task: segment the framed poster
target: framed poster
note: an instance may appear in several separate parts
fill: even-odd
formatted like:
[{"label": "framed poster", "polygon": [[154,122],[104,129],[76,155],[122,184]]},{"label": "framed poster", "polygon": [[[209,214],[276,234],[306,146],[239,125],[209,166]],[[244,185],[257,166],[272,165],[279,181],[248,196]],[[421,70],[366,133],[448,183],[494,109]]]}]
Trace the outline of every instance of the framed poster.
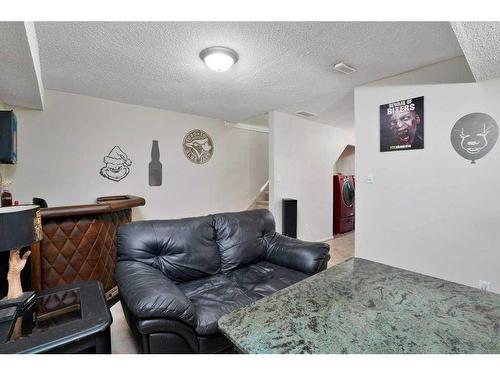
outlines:
[{"label": "framed poster", "polygon": [[405,99],[386,104],[380,106],[380,152],[419,149],[424,149],[424,96],[413,98]]}]

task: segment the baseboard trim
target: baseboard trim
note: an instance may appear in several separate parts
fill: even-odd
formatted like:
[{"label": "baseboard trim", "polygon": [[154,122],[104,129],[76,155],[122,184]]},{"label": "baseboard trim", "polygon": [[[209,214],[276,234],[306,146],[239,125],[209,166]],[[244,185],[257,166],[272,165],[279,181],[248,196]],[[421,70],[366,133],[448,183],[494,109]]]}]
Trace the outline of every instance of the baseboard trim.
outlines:
[{"label": "baseboard trim", "polygon": [[333,240],[334,239],[333,235],[332,237],[330,237],[318,240],[317,242],[326,242],[330,240]]}]

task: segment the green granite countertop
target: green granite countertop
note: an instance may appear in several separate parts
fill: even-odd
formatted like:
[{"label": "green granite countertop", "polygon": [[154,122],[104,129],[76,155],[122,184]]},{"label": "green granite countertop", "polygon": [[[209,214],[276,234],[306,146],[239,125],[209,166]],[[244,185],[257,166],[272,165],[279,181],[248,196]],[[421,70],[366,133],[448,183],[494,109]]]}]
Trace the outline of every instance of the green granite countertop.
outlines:
[{"label": "green granite countertop", "polygon": [[243,308],[226,315],[219,320],[219,329],[244,353],[500,353],[500,295],[476,289],[358,258],[354,258],[338,265]]}]

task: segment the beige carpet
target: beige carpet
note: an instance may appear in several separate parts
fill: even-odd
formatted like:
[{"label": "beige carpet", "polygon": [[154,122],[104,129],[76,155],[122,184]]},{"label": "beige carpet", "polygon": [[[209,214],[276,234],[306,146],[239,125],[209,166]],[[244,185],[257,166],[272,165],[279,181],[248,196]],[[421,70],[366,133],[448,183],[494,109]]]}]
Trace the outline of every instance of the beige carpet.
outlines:
[{"label": "beige carpet", "polygon": [[354,231],[352,231],[347,233],[336,235],[334,239],[325,242],[330,245],[330,252],[331,258],[328,264],[328,268],[329,267],[342,262],[354,256]]},{"label": "beige carpet", "polygon": [[135,354],[139,353],[139,352],[135,345],[135,341],[133,340],[132,333],[126,321],[120,302],[117,302],[111,309],[111,313],[113,318],[113,322],[111,326],[111,342],[112,354]]},{"label": "beige carpet", "polygon": [[[111,334],[112,354],[134,354],[138,353],[136,346],[121,307],[120,302],[118,302],[110,309],[113,317],[113,323],[111,327]],[[335,239],[327,241],[330,246],[331,259],[328,264],[328,268],[354,256],[354,232],[350,232],[345,234],[335,236]]]}]

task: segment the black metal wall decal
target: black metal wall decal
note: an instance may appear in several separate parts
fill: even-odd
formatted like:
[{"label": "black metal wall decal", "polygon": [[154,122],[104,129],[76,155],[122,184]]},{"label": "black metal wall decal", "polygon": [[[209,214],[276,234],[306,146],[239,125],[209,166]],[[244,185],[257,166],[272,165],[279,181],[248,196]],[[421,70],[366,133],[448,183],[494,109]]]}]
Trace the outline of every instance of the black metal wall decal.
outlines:
[{"label": "black metal wall decal", "polygon": [[457,153],[464,158],[468,160],[473,164],[479,159],[486,155],[494,146],[498,137],[498,126],[495,120],[487,114],[483,113],[470,113],[460,118],[452,128],[450,136],[451,143]]},{"label": "black metal wall decal", "polygon": [[202,164],[208,162],[212,156],[214,151],[214,146],[211,138],[204,130],[195,129],[189,132],[188,132],[183,141],[183,148],[185,156],[192,162],[196,164]]},{"label": "black metal wall decal", "polygon": [[151,161],[149,164],[149,186],[162,186],[162,164],[160,161],[160,157],[159,144],[157,140],[153,140],[151,152]]},{"label": "black metal wall decal", "polygon": [[125,152],[118,146],[114,146],[111,150],[108,155],[103,158],[105,166],[101,168],[100,175],[112,181],[118,182],[126,177],[130,172],[130,167],[132,164],[132,162]]}]

